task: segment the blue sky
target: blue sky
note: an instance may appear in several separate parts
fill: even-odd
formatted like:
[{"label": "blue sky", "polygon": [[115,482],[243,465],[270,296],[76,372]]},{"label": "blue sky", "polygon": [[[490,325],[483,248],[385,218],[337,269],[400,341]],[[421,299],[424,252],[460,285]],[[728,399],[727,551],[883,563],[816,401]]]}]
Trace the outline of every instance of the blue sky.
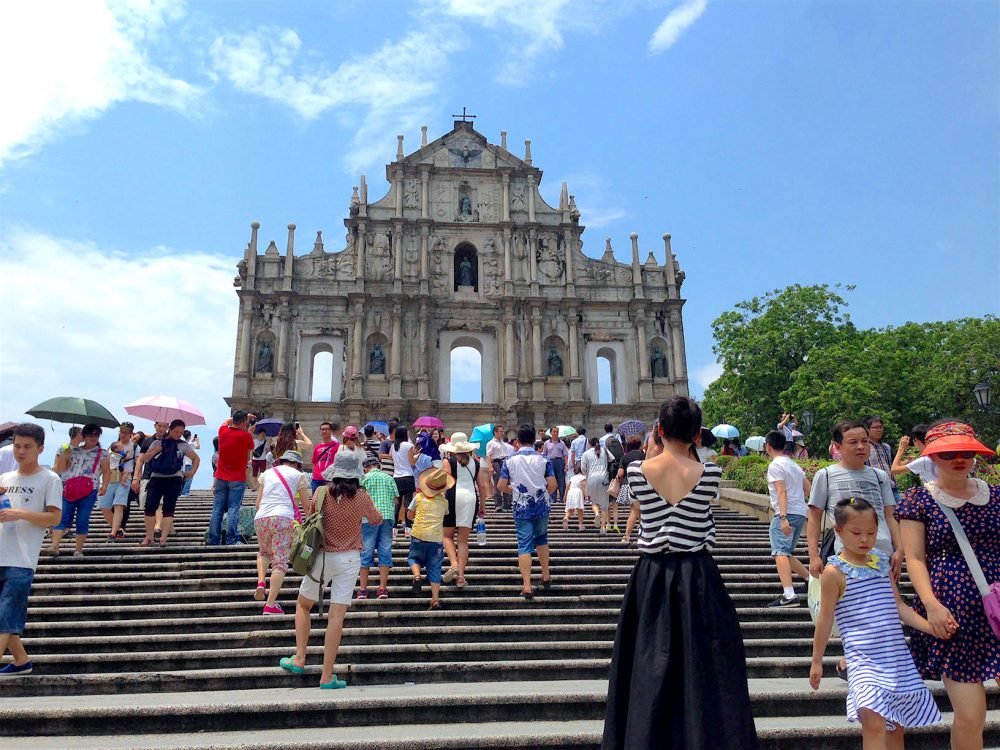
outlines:
[{"label": "blue sky", "polygon": [[630,231],[662,260],[662,232],[669,231],[683,269],[688,362],[696,395],[715,375],[709,323],[737,301],[792,283],[856,283],[848,297],[856,323],[871,326],[997,313],[1000,306],[1000,5],[994,2],[849,2],[470,0],[443,2],[65,2],[5,3],[0,10],[0,87],[7,95],[0,130],[0,278],[19,293],[0,327],[0,419],[18,419],[32,404],[54,395],[91,395],[112,408],[153,392],[179,395],[201,405],[213,424],[222,418],[231,384],[236,304],[231,282],[253,220],[262,221],[261,238],[284,246],[287,222],[298,224],[297,245],[305,253],[320,228],[330,249],[340,249],[350,190],[366,173],[373,200],[384,192],[384,164],[394,157],[396,132],[405,134],[407,153],[417,147],[422,123],[434,139],[451,129],[451,114],[468,105],[479,130],[496,143],[505,128],[513,153],[530,137],[534,163],[545,171],[541,193],[553,204],[565,179],[583,214],[585,252],[598,257],[609,235],[620,259],[628,260]]}]

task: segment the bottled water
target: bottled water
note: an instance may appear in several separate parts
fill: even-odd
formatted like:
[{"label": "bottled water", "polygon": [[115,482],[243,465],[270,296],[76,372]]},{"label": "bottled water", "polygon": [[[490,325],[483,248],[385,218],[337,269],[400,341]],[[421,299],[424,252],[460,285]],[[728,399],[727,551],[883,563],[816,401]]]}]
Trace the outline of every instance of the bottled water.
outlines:
[{"label": "bottled water", "polygon": [[486,546],[486,526],[485,519],[481,516],[477,520],[476,531],[477,546]]},{"label": "bottled water", "polygon": [[6,510],[12,508],[11,502],[9,498],[6,493],[2,493],[4,494],[0,494],[0,511]]}]

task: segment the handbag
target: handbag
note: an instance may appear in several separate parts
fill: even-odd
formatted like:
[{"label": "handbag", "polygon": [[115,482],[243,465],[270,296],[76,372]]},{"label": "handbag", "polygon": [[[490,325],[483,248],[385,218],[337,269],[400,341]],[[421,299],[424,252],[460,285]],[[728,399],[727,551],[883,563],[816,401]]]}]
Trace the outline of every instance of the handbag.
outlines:
[{"label": "handbag", "polygon": [[286,480],[281,473],[277,471],[277,466],[271,470],[276,474],[288,493],[290,497],[294,512],[295,521],[301,524],[302,520],[301,512],[295,499],[295,496]]},{"label": "handbag", "polygon": [[975,581],[983,600],[983,605],[987,620],[996,637],[1000,639],[1000,582],[988,583],[968,539],[954,510],[938,502],[939,507],[949,521],[966,563]]},{"label": "handbag", "polygon": [[620,481],[617,477],[613,478],[608,486],[608,493],[610,497],[617,500],[620,490],[621,486]]},{"label": "handbag", "polygon": [[[64,499],[68,502],[76,502],[90,495],[95,489],[95,485],[92,477],[88,475],[80,475],[69,479],[64,483],[63,492]],[[102,450],[98,447],[90,474],[95,473],[99,464]]]}]

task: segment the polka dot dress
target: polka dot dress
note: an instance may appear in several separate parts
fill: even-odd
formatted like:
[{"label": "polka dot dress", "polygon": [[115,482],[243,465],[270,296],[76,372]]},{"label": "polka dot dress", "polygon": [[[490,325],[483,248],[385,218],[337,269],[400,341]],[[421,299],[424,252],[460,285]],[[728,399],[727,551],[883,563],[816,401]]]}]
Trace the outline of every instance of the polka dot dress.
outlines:
[{"label": "polka dot dress", "polygon": [[[987,622],[980,594],[965,561],[948,520],[926,486],[909,489],[894,510],[896,519],[918,521],[925,525],[925,555],[932,588],[938,600],[949,609],[959,624],[959,631],[949,640],[940,640],[931,635],[918,632],[911,633],[910,648],[914,661],[924,679],[940,679],[943,675],[959,682],[982,682],[1000,678],[1000,643]],[[966,503],[955,512],[976,554],[988,583],[1000,581],[1000,486],[987,486],[990,500],[984,505]],[[926,608],[917,596],[913,608],[926,617]]]}]

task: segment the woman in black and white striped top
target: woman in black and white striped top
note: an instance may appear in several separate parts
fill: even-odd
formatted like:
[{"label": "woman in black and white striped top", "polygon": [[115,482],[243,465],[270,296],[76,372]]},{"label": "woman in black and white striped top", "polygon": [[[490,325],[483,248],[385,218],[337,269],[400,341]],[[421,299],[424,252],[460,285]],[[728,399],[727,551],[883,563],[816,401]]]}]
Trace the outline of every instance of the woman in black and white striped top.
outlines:
[{"label": "woman in black and white striped top", "polygon": [[654,747],[693,747],[720,750],[756,750],[757,742],[747,685],[745,651],[736,613],[710,551],[715,546],[715,528],[710,502],[717,496],[722,469],[714,463],[702,464],[690,456],[691,445],[701,426],[701,410],[692,399],[676,396],[663,405],[657,426],[664,448],[659,455],[629,466],[626,475],[633,501],[639,504],[641,520],[640,555],[625,593],[613,652],[602,750],[643,750]]}]

